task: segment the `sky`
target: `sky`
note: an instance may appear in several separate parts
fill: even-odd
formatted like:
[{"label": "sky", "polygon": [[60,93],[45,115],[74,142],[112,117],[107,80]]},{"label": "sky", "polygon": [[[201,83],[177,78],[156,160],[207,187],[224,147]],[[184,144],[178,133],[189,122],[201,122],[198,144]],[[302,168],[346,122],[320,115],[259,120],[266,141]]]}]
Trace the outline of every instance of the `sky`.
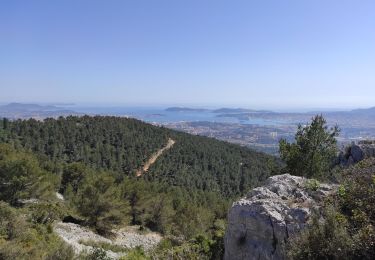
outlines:
[{"label": "sky", "polygon": [[144,105],[241,106],[251,108],[347,108],[375,106],[375,1],[319,0],[261,0],[213,0],[105,0],[67,0],[61,1],[5,0],[0,2],[0,102],[79,103],[118,105]]}]

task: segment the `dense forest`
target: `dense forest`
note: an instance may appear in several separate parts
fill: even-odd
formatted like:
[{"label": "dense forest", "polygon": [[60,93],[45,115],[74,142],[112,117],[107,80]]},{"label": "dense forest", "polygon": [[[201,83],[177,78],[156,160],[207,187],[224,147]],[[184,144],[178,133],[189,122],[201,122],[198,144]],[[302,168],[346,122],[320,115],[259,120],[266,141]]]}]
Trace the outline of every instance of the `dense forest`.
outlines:
[{"label": "dense forest", "polygon": [[[207,259],[218,259],[224,250],[222,242],[225,226],[225,218],[228,201],[217,194],[198,190],[194,192],[181,188],[134,178],[121,178],[112,172],[95,170],[80,163],[65,163],[61,165],[37,156],[30,152],[23,149],[16,149],[8,144],[0,144],[0,259],[71,259],[75,258],[73,251],[53,232],[53,224],[68,218],[106,237],[111,237],[112,230],[122,226],[137,225],[144,231],[150,230],[158,232],[163,235],[165,239],[153,253],[155,259],[163,259],[168,256],[170,251],[183,257],[197,257]],[[81,255],[76,259],[108,259],[85,255]],[[57,199],[56,190],[61,192],[65,200]]]},{"label": "dense forest", "polygon": [[[128,251],[126,259],[174,259],[220,259],[223,253],[223,242],[227,210],[232,199],[241,195],[273,174],[277,173],[280,163],[276,158],[238,146],[205,137],[194,136],[147,124],[133,119],[110,117],[71,117],[38,121],[32,119],[14,121],[2,120],[0,124],[0,217],[0,259],[108,259],[100,253],[75,256],[73,252],[53,231],[53,224],[67,218],[109,238],[115,228],[136,224],[141,230],[158,232],[163,235],[163,241],[148,256],[140,249]],[[163,153],[142,176],[137,177],[136,173],[154,153],[164,147],[169,139],[175,140],[174,145]],[[56,198],[55,192],[61,193],[66,200],[62,201]]]},{"label": "dense forest", "polygon": [[39,121],[33,120],[3,121],[1,126],[8,135],[3,135],[3,141],[48,157],[52,162],[81,162],[94,169],[104,169],[130,176],[134,176],[137,169],[141,167],[150,156],[167,143],[168,137],[176,141],[175,145],[150,167],[148,172],[142,177],[148,180],[171,185],[207,191],[216,191],[227,197],[239,196],[271,175],[278,171],[279,163],[274,157],[242,147],[206,137],[194,136],[160,127],[153,126],[134,119],[111,117],[71,117]]}]

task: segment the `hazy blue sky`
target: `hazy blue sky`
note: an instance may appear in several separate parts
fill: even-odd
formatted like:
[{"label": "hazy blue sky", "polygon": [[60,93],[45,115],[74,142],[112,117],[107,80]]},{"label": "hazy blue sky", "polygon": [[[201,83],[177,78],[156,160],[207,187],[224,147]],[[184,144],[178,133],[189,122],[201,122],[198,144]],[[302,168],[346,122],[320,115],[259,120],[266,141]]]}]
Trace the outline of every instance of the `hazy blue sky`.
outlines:
[{"label": "hazy blue sky", "polygon": [[187,105],[233,105],[260,108],[318,107],[338,107],[375,106],[375,1],[315,0],[276,1],[258,0],[230,0],[226,1],[214,0],[171,0],[95,1],[69,0],[59,1],[5,0],[0,2],[0,102],[95,102],[128,105],[182,104]]}]

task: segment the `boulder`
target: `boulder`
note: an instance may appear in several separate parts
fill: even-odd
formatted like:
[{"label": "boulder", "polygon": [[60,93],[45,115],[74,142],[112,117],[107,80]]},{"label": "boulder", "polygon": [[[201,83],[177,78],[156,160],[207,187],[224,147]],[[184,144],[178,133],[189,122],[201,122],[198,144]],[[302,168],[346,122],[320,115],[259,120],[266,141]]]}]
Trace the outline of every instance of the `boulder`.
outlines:
[{"label": "boulder", "polygon": [[351,156],[354,162],[358,162],[364,159],[365,154],[361,147],[358,145],[353,145],[350,150]]},{"label": "boulder", "polygon": [[342,151],[339,156],[339,164],[346,166],[354,164],[368,158],[375,157],[375,141],[362,141],[357,144],[354,143],[349,146],[344,150],[346,151]]},{"label": "boulder", "polygon": [[294,176],[287,174],[270,177],[264,186],[253,189],[246,197],[234,202],[228,214],[228,225],[225,236],[225,260],[254,259],[285,259],[285,244],[290,235],[299,231],[308,225],[311,214],[314,209],[318,209],[321,201],[335,190],[337,186],[310,181],[302,177]]}]

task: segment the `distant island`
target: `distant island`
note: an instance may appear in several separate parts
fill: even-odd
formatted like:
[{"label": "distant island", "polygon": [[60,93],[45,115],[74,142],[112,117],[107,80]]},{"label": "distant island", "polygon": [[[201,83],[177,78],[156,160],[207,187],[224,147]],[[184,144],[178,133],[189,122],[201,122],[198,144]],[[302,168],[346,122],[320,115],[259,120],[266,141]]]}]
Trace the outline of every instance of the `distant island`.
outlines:
[{"label": "distant island", "polygon": [[13,111],[11,112],[18,111],[47,111],[57,110],[61,109],[56,106],[50,105],[26,104],[20,103],[9,103],[9,104],[2,106],[0,106],[0,111]]},{"label": "distant island", "polygon": [[195,108],[179,107],[170,107],[166,109],[165,110],[165,111],[170,112],[205,112],[210,111],[209,109],[199,108]]},{"label": "distant island", "polygon": [[49,117],[54,117],[74,115],[79,115],[81,114],[71,110],[64,109],[66,108],[50,105],[29,104],[15,103],[10,103],[6,105],[0,106],[0,117],[5,117],[11,119],[17,119],[21,118],[24,119],[28,118],[43,119]]}]

